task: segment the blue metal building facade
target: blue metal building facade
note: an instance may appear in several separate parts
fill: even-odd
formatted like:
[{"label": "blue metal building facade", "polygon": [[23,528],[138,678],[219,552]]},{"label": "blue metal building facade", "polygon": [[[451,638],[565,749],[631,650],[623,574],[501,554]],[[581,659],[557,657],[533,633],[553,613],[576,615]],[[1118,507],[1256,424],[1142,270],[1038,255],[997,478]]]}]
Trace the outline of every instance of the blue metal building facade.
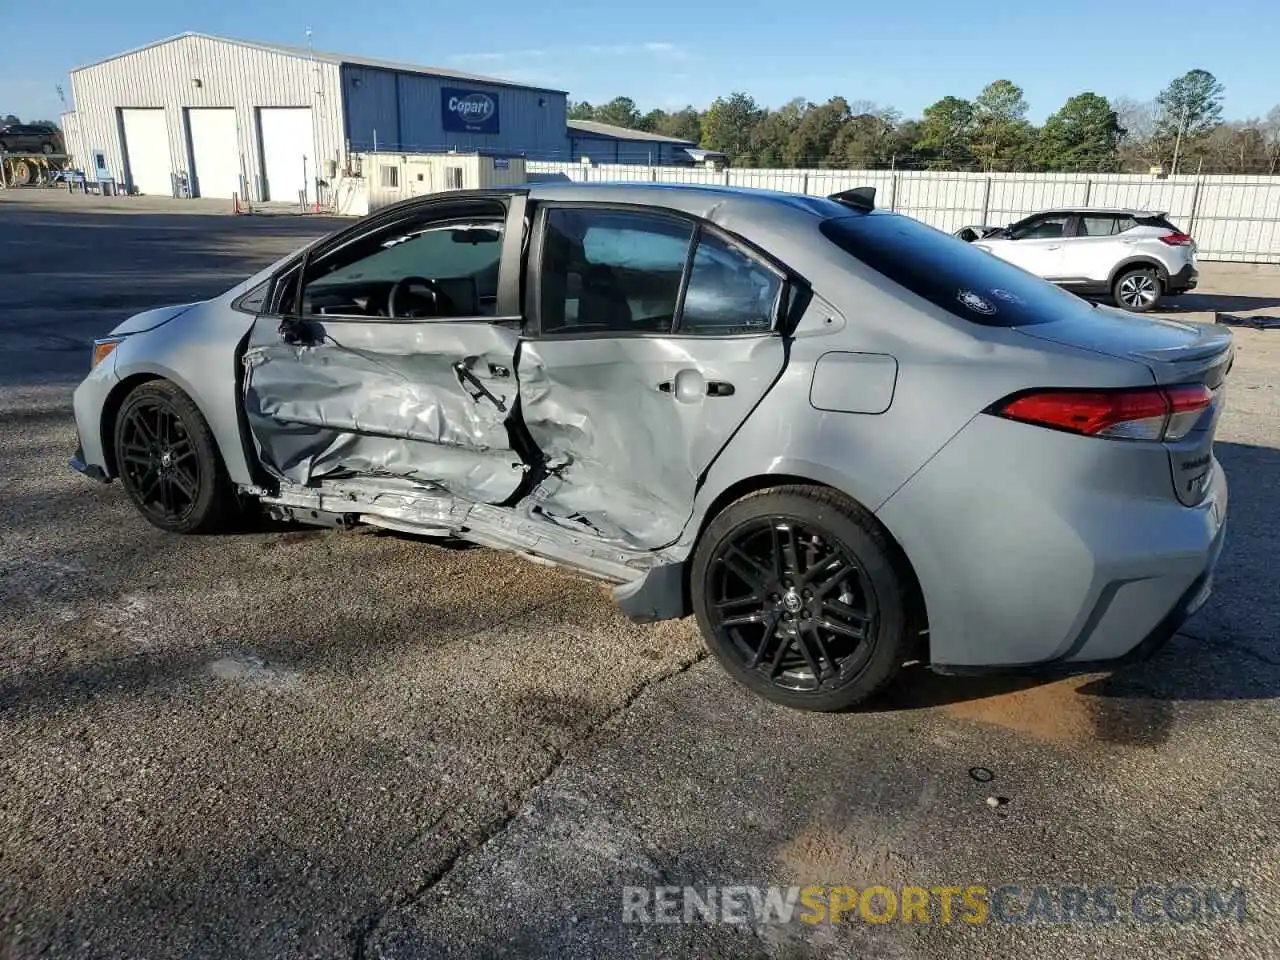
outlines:
[{"label": "blue metal building facade", "polygon": [[[537,159],[562,159],[566,148],[566,93],[445,73],[435,74],[347,61],[342,63],[340,72],[345,136],[352,151],[378,151],[437,152],[452,149],[522,155]],[[483,105],[486,98],[493,104],[492,113],[481,122],[471,123],[448,109],[451,102],[468,99]]]},{"label": "blue metal building facade", "polygon": [[568,161],[578,161],[585,157],[600,164],[690,165],[694,162],[687,149],[697,146],[691,142],[593,121],[568,120],[566,126]]}]

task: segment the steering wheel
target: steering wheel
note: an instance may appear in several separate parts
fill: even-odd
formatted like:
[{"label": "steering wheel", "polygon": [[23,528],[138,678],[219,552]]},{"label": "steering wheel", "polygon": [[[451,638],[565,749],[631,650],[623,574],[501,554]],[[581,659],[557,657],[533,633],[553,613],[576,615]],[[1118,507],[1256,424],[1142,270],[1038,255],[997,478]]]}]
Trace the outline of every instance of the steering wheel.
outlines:
[{"label": "steering wheel", "polygon": [[[403,289],[416,285],[425,288],[430,291],[432,295],[435,315],[442,316],[451,316],[455,311],[455,306],[452,300],[436,281],[421,276],[408,276],[395,281],[388,294],[388,313],[391,318],[397,318],[402,316],[397,308],[397,300]],[[405,313],[404,317],[410,316]]]}]

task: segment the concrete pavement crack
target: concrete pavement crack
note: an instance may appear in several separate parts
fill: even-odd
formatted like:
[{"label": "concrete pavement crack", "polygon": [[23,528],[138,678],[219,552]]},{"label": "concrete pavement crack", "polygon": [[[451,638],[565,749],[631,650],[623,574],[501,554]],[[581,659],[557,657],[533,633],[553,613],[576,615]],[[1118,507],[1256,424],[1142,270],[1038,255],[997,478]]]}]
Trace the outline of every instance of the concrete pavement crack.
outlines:
[{"label": "concrete pavement crack", "polygon": [[661,684],[679,677],[707,658],[706,648],[700,648],[697,654],[670,671],[641,684],[616,707],[591,727],[590,731],[562,749],[549,748],[549,762],[541,774],[508,803],[502,813],[469,839],[461,840],[457,849],[434,870],[425,876],[413,890],[362,915],[352,930],[353,949],[352,960],[367,960],[369,945],[378,928],[389,913],[420,902],[449,874],[463,857],[478,850],[499,837],[512,824],[528,801],[560,768],[564,762],[596,738],[645,693]]}]

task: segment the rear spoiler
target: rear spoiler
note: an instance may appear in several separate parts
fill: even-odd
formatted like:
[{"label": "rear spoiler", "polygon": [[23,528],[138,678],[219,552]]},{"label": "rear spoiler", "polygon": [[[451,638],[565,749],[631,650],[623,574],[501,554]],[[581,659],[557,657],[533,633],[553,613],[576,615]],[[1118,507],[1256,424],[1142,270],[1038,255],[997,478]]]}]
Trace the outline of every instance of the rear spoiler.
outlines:
[{"label": "rear spoiler", "polygon": [[845,206],[865,212],[869,212],[875,210],[875,202],[876,188],[871,186],[864,186],[832,194],[827,198]]}]

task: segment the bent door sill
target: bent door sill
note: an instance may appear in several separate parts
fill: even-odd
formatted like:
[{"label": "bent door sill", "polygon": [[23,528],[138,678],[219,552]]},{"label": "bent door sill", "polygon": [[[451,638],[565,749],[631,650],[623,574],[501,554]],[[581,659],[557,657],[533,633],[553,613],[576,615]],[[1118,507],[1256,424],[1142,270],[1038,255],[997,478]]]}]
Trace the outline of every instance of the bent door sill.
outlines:
[{"label": "bent door sill", "polygon": [[589,535],[579,535],[546,521],[525,517],[517,507],[501,507],[462,500],[443,490],[383,477],[374,482],[355,478],[325,482],[317,487],[283,485],[278,495],[260,495],[263,504],[323,513],[355,515],[354,520],[422,536],[450,536],[500,550],[510,550],[557,563],[614,583],[628,583],[642,576],[650,567],[677,559],[660,552],[639,551],[601,541]]}]

